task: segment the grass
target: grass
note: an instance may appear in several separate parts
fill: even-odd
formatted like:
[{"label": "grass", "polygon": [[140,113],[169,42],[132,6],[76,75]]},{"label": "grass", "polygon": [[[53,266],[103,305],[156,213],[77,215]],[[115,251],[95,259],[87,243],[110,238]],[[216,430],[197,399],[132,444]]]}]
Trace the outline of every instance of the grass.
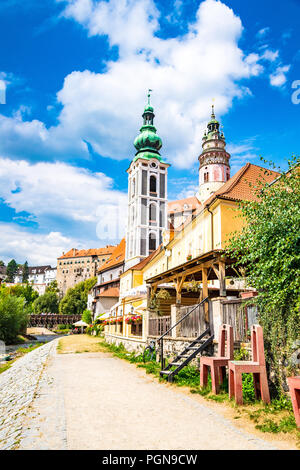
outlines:
[{"label": "grass", "polygon": [[73,334],[75,335],[66,336],[60,339],[58,345],[57,350],[59,354],[74,353],[97,352],[102,352],[106,350],[103,346],[102,341],[100,341],[99,337],[90,336],[85,334]]},{"label": "grass", "polygon": [[31,344],[27,347],[20,347],[16,350],[16,354],[14,358],[14,359],[7,361],[4,363],[0,364],[0,374],[9,369],[16,360],[28,353],[39,347],[45,343],[33,343],[35,344]]}]

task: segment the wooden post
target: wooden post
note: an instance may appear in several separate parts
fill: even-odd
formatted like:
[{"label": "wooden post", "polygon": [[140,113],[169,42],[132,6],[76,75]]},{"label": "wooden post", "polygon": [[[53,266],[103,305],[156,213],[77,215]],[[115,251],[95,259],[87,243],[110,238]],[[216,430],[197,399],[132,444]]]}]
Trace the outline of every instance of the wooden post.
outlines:
[{"label": "wooden post", "polygon": [[221,297],[226,297],[226,293],[225,274],[225,262],[223,261],[219,261],[219,275],[220,291],[219,293]]},{"label": "wooden post", "polygon": [[180,277],[177,278],[176,289],[176,303],[177,305],[181,304],[181,297],[182,287],[186,277],[185,275],[180,278]]},{"label": "wooden post", "polygon": [[[202,299],[205,299],[207,296],[208,298],[208,288],[207,275],[208,269],[206,268],[202,268]],[[208,302],[205,302],[204,307],[205,316],[205,320],[208,324],[209,322],[209,309]]]}]

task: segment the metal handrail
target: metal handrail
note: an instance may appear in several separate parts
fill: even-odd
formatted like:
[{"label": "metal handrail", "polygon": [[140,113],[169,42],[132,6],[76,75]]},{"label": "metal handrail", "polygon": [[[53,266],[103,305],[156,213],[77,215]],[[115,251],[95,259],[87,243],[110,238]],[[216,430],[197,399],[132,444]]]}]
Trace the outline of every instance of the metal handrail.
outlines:
[{"label": "metal handrail", "polygon": [[161,341],[161,348],[160,346],[161,352],[161,367],[162,371],[164,368],[164,364],[163,347],[163,338],[174,328],[179,324],[186,318],[194,311],[208,300],[208,296],[204,299],[198,304],[190,311],[179,320],[172,326],[162,335],[155,341],[158,343]]}]

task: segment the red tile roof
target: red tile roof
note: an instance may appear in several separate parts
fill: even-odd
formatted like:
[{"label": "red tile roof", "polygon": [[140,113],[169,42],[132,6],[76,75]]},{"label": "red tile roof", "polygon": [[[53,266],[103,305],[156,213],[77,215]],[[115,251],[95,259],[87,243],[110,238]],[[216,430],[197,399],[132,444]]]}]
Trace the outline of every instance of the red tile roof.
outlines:
[{"label": "red tile roof", "polygon": [[168,214],[174,214],[178,212],[181,213],[185,211],[186,210],[191,210],[193,211],[197,209],[202,207],[201,203],[199,201],[196,196],[192,196],[184,199],[172,201],[171,200],[168,204]]},{"label": "red tile roof", "polygon": [[[219,189],[204,202],[204,206],[208,206],[215,199],[219,197],[234,200],[255,200],[256,198],[253,188],[261,177],[264,181],[270,183],[276,179],[280,174],[274,171],[268,170],[259,166],[248,163],[243,167]],[[252,187],[248,186],[251,182]]]},{"label": "red tile roof", "polygon": [[119,297],[119,288],[117,287],[112,287],[105,290],[101,293],[100,292],[99,297]]},{"label": "red tile roof", "polygon": [[123,263],[125,259],[125,250],[126,246],[125,239],[124,237],[119,244],[114,249],[110,257],[107,261],[103,263],[101,267],[98,271],[98,273],[105,271],[110,268],[117,266]]},{"label": "red tile roof", "polygon": [[147,257],[145,258],[141,261],[127,270],[127,271],[132,270],[142,270],[151,260],[154,256],[160,252],[162,245],[161,245]]},{"label": "red tile roof", "polygon": [[113,245],[106,245],[108,246],[101,248],[91,249],[83,250],[85,249],[79,250],[75,248],[70,249],[67,253],[64,254],[60,257],[58,259],[72,258],[77,257],[84,257],[95,256],[110,255],[116,247]]}]

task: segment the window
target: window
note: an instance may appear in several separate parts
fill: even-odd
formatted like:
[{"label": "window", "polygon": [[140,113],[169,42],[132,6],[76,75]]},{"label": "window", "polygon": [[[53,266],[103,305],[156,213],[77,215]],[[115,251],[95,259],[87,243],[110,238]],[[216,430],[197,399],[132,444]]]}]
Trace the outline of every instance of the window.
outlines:
[{"label": "window", "polygon": [[136,196],[135,195],[135,178],[133,178],[132,185],[132,197]]},{"label": "window", "polygon": [[142,171],[142,195],[147,195],[147,171],[143,170]]},{"label": "window", "polygon": [[161,198],[165,198],[165,174],[162,174],[161,172],[160,177],[160,196]]},{"label": "window", "polygon": [[141,231],[140,249],[140,252],[142,256],[146,255],[146,243],[147,239],[146,230],[142,228]]},{"label": "window", "polygon": [[204,182],[208,182],[209,180],[209,174],[210,173],[206,172],[204,174]]},{"label": "window", "polygon": [[149,221],[152,222],[156,222],[156,205],[153,203],[151,203],[149,207]]},{"label": "window", "polygon": [[149,236],[149,252],[154,252],[152,251],[156,250],[156,234],[154,233],[150,233]]},{"label": "window", "polygon": [[157,192],[156,185],[157,187],[156,182],[156,177],[153,175],[151,175],[150,178],[150,193],[155,193]]}]

